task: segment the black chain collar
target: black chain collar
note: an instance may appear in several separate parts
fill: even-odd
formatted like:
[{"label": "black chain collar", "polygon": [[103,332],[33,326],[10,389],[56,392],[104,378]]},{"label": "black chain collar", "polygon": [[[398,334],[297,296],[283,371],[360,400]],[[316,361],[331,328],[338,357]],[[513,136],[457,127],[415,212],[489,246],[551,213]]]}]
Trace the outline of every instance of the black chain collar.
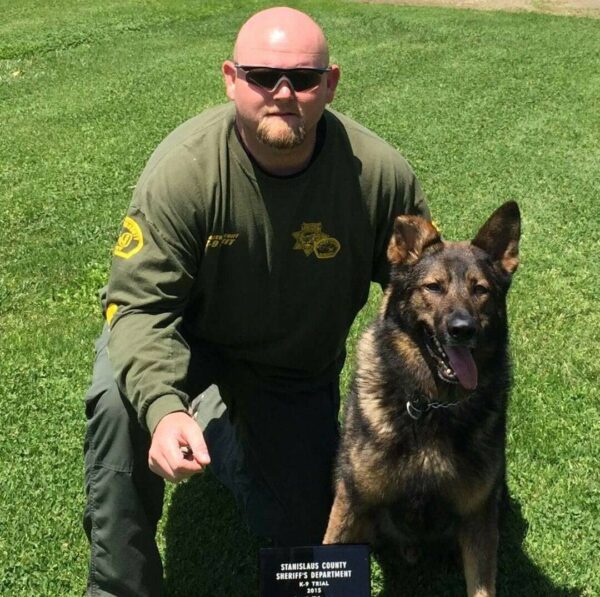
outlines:
[{"label": "black chain collar", "polygon": [[462,400],[448,402],[428,401],[426,397],[417,393],[413,395],[412,399],[407,401],[406,406],[406,410],[409,416],[414,420],[418,420],[429,411],[442,408],[443,409],[454,407],[470,399],[474,392]]}]

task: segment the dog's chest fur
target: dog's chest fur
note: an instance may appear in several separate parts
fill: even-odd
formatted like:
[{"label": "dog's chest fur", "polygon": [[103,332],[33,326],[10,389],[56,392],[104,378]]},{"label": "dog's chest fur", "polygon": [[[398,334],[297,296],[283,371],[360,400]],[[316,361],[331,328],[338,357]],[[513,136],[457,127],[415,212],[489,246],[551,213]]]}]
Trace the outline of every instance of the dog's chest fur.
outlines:
[{"label": "dog's chest fur", "polygon": [[[478,470],[479,462],[465,458],[449,438],[440,437],[438,428],[431,433],[426,427],[431,421],[412,421],[403,427],[400,433],[394,428],[395,440],[384,447],[379,441],[371,441],[351,447],[348,454],[354,465],[354,489],[360,501],[367,509],[372,505],[377,513],[377,526],[381,534],[402,543],[426,542],[452,536],[457,520],[476,510],[500,481],[500,470]],[[348,415],[356,418],[356,424],[363,426],[365,421],[360,421],[360,407],[356,404],[349,407]],[[391,429],[397,426],[390,424]]]},{"label": "dog's chest fur", "polygon": [[[498,439],[502,425],[501,410],[479,408],[477,404],[463,405],[460,418],[445,409],[429,412],[416,422],[406,414],[406,399],[414,388],[406,382],[398,385],[385,385],[390,376],[377,339],[377,325],[363,336],[360,344],[362,367],[359,361],[354,387],[348,399],[346,418],[347,438],[362,437],[361,444],[350,441],[345,451],[354,470],[354,490],[363,504],[379,506],[379,531],[396,538],[413,536],[421,540],[450,533],[457,518],[477,509],[499,479],[501,457],[487,458],[486,451],[501,452],[503,444]],[[484,449],[482,454],[472,448],[476,445]],[[491,462],[498,470],[488,470]]]}]

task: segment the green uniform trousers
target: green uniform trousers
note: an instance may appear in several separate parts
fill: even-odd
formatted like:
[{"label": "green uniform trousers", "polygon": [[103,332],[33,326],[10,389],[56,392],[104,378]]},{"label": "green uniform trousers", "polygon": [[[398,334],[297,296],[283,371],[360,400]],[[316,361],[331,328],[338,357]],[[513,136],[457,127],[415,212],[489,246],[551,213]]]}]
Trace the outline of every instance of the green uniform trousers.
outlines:
[{"label": "green uniform trousers", "polygon": [[[193,346],[190,370],[190,395],[198,397],[193,401],[194,416],[203,430],[211,458],[210,468],[220,481],[232,491],[250,528],[258,535],[284,545],[318,544],[322,541],[332,501],[332,467],[338,440],[339,380],[312,382],[284,379],[262,379],[250,367],[227,362],[205,348]],[[161,516],[164,492],[164,481],[149,470],[147,462],[150,436],[140,425],[133,408],[117,387],[107,353],[108,332],[106,328],[96,344],[96,356],[92,384],[86,396],[85,483],[87,501],[84,514],[84,526],[91,548],[87,595],[150,596],[161,595],[162,564],[155,540],[157,524]]]}]

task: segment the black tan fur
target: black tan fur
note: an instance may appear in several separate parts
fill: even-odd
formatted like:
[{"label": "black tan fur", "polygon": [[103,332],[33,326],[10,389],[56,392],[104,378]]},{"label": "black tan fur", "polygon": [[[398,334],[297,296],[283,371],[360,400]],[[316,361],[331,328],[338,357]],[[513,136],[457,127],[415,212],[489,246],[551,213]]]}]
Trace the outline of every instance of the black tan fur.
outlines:
[{"label": "black tan fur", "polygon": [[520,216],[517,204],[509,201],[494,212],[471,242],[444,242],[430,222],[414,216],[398,216],[388,251],[392,274],[378,317],[360,340],[356,375],[347,403],[341,445],[336,468],[335,498],[324,543],[347,543],[394,544],[407,560],[416,560],[419,553],[440,544],[460,547],[468,595],[481,597],[495,594],[499,505],[505,489],[505,431],[510,382],[506,297],[518,260]]}]

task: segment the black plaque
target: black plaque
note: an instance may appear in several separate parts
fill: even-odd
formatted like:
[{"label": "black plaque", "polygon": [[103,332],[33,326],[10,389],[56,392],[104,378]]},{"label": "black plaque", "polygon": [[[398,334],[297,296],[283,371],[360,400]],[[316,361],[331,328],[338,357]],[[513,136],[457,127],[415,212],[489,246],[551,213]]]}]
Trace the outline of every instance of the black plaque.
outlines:
[{"label": "black plaque", "polygon": [[260,550],[260,597],[370,597],[370,549],[368,545],[329,545],[282,548],[265,548]]}]

